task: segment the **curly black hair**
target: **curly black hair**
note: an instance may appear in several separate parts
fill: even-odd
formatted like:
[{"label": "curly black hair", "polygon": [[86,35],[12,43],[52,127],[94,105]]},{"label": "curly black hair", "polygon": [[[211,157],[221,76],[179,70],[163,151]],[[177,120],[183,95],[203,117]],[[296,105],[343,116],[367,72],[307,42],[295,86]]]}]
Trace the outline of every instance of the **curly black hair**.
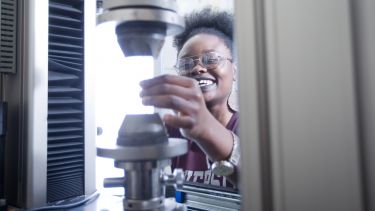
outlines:
[{"label": "curly black hair", "polygon": [[209,34],[217,36],[222,39],[227,47],[233,52],[233,14],[225,11],[213,10],[210,6],[199,11],[195,11],[185,16],[185,30],[180,34],[174,37],[173,46],[177,49],[177,53],[179,53],[183,46],[189,39],[195,35],[204,33],[205,34]]}]

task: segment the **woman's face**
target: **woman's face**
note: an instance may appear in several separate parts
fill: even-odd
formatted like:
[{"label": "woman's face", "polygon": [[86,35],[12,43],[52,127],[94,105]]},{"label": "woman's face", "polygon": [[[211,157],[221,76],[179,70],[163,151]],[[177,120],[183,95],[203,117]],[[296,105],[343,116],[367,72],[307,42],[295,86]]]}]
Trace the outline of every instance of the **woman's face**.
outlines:
[{"label": "woman's face", "polygon": [[[233,59],[229,48],[225,45],[223,40],[217,36],[209,34],[197,34],[189,39],[183,46],[178,56],[178,59],[188,57],[192,57],[195,61],[194,66],[189,72],[182,75],[194,78],[198,81],[204,96],[207,106],[212,106],[220,104],[226,104],[230,94],[234,78],[234,66],[231,61]],[[221,58],[217,65],[211,65],[216,67],[214,68],[211,67],[207,68],[202,64],[202,60],[210,61],[211,57],[210,55],[219,55]],[[198,58],[200,59],[198,63]]]}]

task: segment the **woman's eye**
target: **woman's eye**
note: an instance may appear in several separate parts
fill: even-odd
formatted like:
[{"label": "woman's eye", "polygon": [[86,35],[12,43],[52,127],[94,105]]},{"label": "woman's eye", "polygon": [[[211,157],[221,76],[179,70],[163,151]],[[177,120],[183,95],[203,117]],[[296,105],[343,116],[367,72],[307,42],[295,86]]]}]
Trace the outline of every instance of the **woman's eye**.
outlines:
[{"label": "woman's eye", "polygon": [[208,64],[213,64],[217,63],[218,59],[215,57],[208,57],[204,59],[205,63]]},{"label": "woman's eye", "polygon": [[192,61],[188,60],[181,60],[179,63],[179,67],[182,69],[186,70],[190,69],[192,65]]}]

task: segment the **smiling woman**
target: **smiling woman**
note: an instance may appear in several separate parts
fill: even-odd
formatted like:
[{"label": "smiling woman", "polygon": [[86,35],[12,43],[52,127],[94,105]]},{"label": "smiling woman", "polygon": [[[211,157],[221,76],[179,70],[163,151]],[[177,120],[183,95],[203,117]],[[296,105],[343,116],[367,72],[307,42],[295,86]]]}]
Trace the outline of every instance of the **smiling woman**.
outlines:
[{"label": "smiling woman", "polygon": [[228,102],[236,76],[236,66],[233,62],[233,15],[227,12],[207,8],[188,14],[185,19],[186,31],[174,38],[174,44],[177,50],[177,57],[176,68],[179,75],[164,75],[141,82],[142,90],[141,95],[143,104],[172,109],[176,112],[176,115],[166,114],[163,118],[168,128],[171,137],[183,137],[189,140],[189,149],[188,153],[172,161],[172,168],[182,168],[185,172],[185,177],[188,181],[226,187],[235,187],[237,183],[237,177],[239,164],[238,133],[238,113],[229,106]]}]

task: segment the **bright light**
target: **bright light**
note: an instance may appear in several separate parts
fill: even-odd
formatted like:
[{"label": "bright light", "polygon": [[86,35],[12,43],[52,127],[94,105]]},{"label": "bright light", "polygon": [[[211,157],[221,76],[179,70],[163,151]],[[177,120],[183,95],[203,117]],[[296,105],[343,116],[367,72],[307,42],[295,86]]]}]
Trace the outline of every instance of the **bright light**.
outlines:
[{"label": "bright light", "polygon": [[[95,62],[96,88],[96,124],[103,129],[103,134],[97,137],[97,142],[103,145],[111,145],[116,141],[119,129],[126,114],[140,114],[153,113],[153,107],[147,107],[142,105],[139,95],[141,89],[139,85],[139,81],[150,78],[154,75],[154,62],[152,57],[129,57],[125,58],[117,42],[113,24],[109,23],[100,25],[96,30],[96,51]],[[107,177],[118,177],[123,176],[124,171],[120,169],[116,169],[113,165],[113,159],[101,158],[97,157],[97,188],[103,192],[103,179]],[[123,189],[110,189],[111,193],[122,194]]]}]

